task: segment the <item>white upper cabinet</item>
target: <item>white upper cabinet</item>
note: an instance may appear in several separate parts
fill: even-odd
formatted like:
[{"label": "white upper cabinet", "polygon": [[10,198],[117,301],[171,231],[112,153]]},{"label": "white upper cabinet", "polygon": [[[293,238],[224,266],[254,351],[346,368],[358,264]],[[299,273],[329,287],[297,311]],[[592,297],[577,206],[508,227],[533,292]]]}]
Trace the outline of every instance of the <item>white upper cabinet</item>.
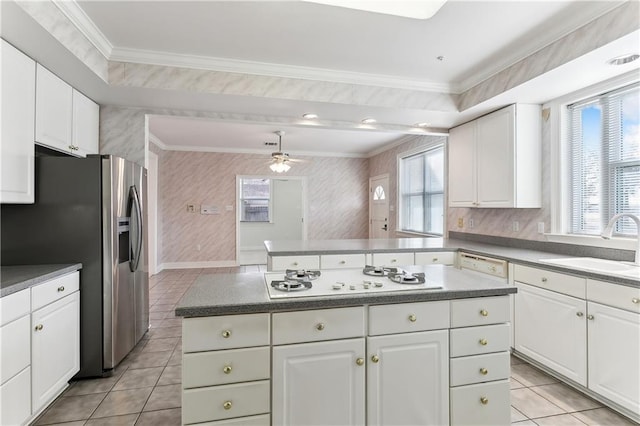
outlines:
[{"label": "white upper cabinet", "polygon": [[541,133],[540,106],[532,105],[514,104],[451,130],[449,140],[449,207],[512,208],[541,208]]},{"label": "white upper cabinet", "polygon": [[89,154],[98,154],[99,106],[39,64],[37,68],[36,93],[36,115],[35,140],[38,144],[73,155],[83,157]]},{"label": "white upper cabinet", "polygon": [[0,146],[0,203],[34,203],[34,130],[35,98],[35,82],[36,66],[35,62],[6,42],[1,39],[1,74],[2,106],[0,120],[1,137]]}]

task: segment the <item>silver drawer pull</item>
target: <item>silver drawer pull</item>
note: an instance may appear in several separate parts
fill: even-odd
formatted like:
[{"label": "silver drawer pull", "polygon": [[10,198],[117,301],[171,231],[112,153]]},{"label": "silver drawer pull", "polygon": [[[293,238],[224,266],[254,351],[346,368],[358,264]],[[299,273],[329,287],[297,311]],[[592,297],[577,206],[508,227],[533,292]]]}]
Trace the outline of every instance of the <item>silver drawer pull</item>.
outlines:
[{"label": "silver drawer pull", "polygon": [[61,286],[57,288],[58,293],[59,292],[63,292],[65,289],[65,287],[63,286]]},{"label": "silver drawer pull", "polygon": [[224,330],[222,333],[222,337],[225,338],[229,338],[231,335],[232,334],[230,330]]},{"label": "silver drawer pull", "polygon": [[323,323],[318,323],[315,328],[319,331],[321,331],[325,329],[325,324]]},{"label": "silver drawer pull", "polygon": [[39,331],[43,329],[43,325],[41,324],[39,324],[35,326],[35,330],[38,331]]}]

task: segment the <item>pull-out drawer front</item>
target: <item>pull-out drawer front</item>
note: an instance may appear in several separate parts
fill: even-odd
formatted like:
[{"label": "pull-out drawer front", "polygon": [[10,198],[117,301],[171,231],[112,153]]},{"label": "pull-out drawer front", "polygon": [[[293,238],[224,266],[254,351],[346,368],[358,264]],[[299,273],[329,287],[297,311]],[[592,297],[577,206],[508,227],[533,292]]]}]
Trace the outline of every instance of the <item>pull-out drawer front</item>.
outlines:
[{"label": "pull-out drawer front", "polygon": [[451,357],[455,357],[498,352],[508,350],[510,343],[509,333],[510,331],[510,325],[506,323],[501,324],[453,329],[450,332],[450,353]]},{"label": "pull-out drawer front", "polygon": [[273,314],[273,345],[295,343],[340,339],[365,336],[364,317],[364,307],[341,308],[290,312]]},{"label": "pull-out drawer front", "polygon": [[31,320],[29,314],[4,326],[0,327],[0,352],[2,356],[0,359],[0,383],[3,384],[30,364],[31,352],[31,332],[30,328]]},{"label": "pull-out drawer front", "polygon": [[316,255],[308,255],[304,256],[271,256],[271,271],[283,271],[287,269],[314,269],[316,270],[320,268],[320,258]]},{"label": "pull-out drawer front", "polygon": [[183,353],[257,346],[267,346],[270,342],[270,316],[266,313],[254,314],[193,318],[184,318],[183,323]]},{"label": "pull-out drawer front", "polygon": [[270,415],[265,413],[264,415],[236,418],[203,423],[198,424],[198,426],[271,426]]},{"label": "pull-out drawer front", "polygon": [[504,379],[508,379],[510,375],[510,353],[507,351],[495,353],[456,358],[450,359],[450,387],[493,381]]},{"label": "pull-out drawer front", "polygon": [[341,255],[322,255],[320,260],[322,269],[332,269],[355,268],[364,268],[365,264],[365,254],[343,254]]},{"label": "pull-out drawer front", "polygon": [[373,306],[369,307],[369,336],[411,332],[444,329],[449,328],[449,301],[438,301],[436,302],[423,302],[399,304]]},{"label": "pull-out drawer front", "polygon": [[495,297],[484,297],[468,299],[453,300],[451,303],[451,326],[452,328],[508,322],[510,319],[509,296],[499,296]]},{"label": "pull-out drawer front", "polygon": [[520,282],[547,289],[578,298],[585,299],[586,295],[586,279],[564,274],[515,264],[514,267],[514,280]]},{"label": "pull-out drawer front", "polygon": [[633,312],[640,313],[640,288],[627,286],[588,279],[587,282],[587,300],[615,307]]},{"label": "pull-out drawer front", "polygon": [[31,288],[32,294],[31,303],[32,301],[32,310],[36,310],[44,306],[62,298],[78,290],[79,288],[79,272],[74,272],[33,287]]},{"label": "pull-out drawer front", "polygon": [[451,414],[451,425],[479,425],[494,426],[503,425],[507,426],[511,424],[510,389],[509,380],[502,380],[493,382],[463,386],[452,388],[450,392]]},{"label": "pull-out drawer front", "polygon": [[188,424],[268,413],[270,409],[270,381],[263,381],[183,390],[182,403],[182,418],[183,424]]},{"label": "pull-out drawer front", "polygon": [[453,265],[455,262],[456,252],[415,252],[415,265],[421,265],[436,264]]},{"label": "pull-out drawer front", "polygon": [[25,289],[0,298],[0,326],[4,325],[14,320],[30,313],[31,309],[31,289]]},{"label": "pull-out drawer front", "polygon": [[268,379],[270,375],[270,347],[253,348],[205,352],[193,353],[187,353],[183,355],[182,383],[184,388],[191,388],[250,381]]},{"label": "pull-out drawer front", "polygon": [[414,265],[414,261],[415,257],[413,252],[407,253],[405,252],[400,253],[372,253],[372,264],[375,266],[388,266],[390,267],[406,265]]}]

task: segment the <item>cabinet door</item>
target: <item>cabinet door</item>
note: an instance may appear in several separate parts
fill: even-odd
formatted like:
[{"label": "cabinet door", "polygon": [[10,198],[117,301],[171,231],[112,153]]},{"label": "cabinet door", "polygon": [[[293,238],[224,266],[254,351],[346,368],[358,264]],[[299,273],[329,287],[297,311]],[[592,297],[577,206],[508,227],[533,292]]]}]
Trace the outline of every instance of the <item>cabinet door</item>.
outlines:
[{"label": "cabinet door", "polygon": [[38,411],[41,407],[49,402],[63,389],[70,378],[79,371],[79,291],[42,308],[32,313],[32,407],[34,412]]},{"label": "cabinet door", "polygon": [[450,130],[448,148],[448,185],[449,207],[474,207],[476,200],[476,122],[473,121],[454,128]]},{"label": "cabinet door", "polygon": [[34,137],[35,103],[35,62],[1,39],[1,84],[2,90],[0,126],[1,132],[0,179],[0,203],[34,203]]},{"label": "cabinet door", "polygon": [[367,338],[368,353],[367,368],[367,413],[368,425],[442,425],[449,423],[449,383],[448,330],[373,337]]},{"label": "cabinet door", "polygon": [[365,351],[364,338],[273,347],[273,368],[272,421],[274,425],[290,426],[317,425],[365,425]]},{"label": "cabinet door", "polygon": [[99,106],[91,100],[76,90],[73,90],[73,120],[72,145],[77,148],[75,153],[83,157],[89,154],[98,154],[99,150]]},{"label": "cabinet door", "polygon": [[515,300],[515,349],[572,380],[586,387],[587,382],[586,333],[586,301],[516,282],[518,289]]},{"label": "cabinet door", "polygon": [[22,425],[31,415],[31,370],[27,367],[10,380],[0,386],[0,425]]},{"label": "cabinet door", "polygon": [[72,148],[72,88],[66,83],[45,68],[38,64],[36,74],[36,118],[35,141],[48,147],[66,152],[75,152]]},{"label": "cabinet door", "polygon": [[588,318],[589,388],[610,400],[636,413],[640,413],[640,348],[640,315],[588,301]]},{"label": "cabinet door", "polygon": [[477,198],[478,206],[487,208],[500,207],[515,207],[514,186],[515,176],[514,172],[515,116],[515,104],[485,116],[477,120],[477,143],[476,147],[477,169]]}]

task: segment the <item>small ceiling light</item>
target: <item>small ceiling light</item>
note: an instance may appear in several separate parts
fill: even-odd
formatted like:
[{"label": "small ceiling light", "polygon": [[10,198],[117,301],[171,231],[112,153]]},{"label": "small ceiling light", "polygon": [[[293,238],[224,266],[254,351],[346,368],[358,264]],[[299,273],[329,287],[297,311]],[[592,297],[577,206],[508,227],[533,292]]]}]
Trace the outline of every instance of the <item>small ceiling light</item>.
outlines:
[{"label": "small ceiling light", "polygon": [[640,55],[636,54],[626,54],[628,55],[619,56],[609,60],[609,61],[606,62],[610,65],[623,65],[634,61],[640,58]]},{"label": "small ceiling light", "polygon": [[376,123],[377,120],[373,118],[369,117],[361,120],[361,123],[364,124],[371,124]]},{"label": "small ceiling light", "polygon": [[313,120],[318,118],[318,115],[314,113],[306,113],[302,115],[303,118],[309,120]]},{"label": "small ceiling light", "polygon": [[425,122],[415,123],[414,127],[421,128],[426,128],[430,126],[430,123]]}]

